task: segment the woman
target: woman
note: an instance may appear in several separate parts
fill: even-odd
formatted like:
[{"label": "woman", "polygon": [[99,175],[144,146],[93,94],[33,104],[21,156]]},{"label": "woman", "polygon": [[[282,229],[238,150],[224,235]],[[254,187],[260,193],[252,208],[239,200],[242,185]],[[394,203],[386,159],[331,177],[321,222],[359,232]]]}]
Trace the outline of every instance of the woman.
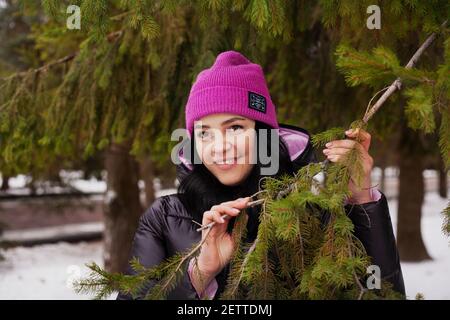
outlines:
[{"label": "woman", "polygon": [[[299,128],[278,124],[274,105],[271,99],[261,66],[251,62],[237,51],[227,51],[218,55],[212,67],[201,72],[192,87],[186,107],[186,128],[189,134],[192,159],[186,159],[180,151],[181,163],[176,167],[180,183],[178,193],[158,198],[141,218],[133,243],[131,257],[137,257],[145,267],[155,266],[177,252],[182,252],[206,237],[195,265],[191,259],[182,281],[169,295],[169,299],[181,299],[218,298],[225,287],[229,264],[234,245],[231,234],[235,218],[250,200],[249,196],[258,190],[258,184],[265,167],[262,162],[262,154],[274,154],[278,156],[272,159],[277,169],[275,176],[291,174],[315,159],[308,132]],[[349,139],[332,141],[323,152],[331,162],[336,162],[352,148],[359,148],[362,154],[365,176],[363,189],[359,190],[351,183],[352,198],[347,200],[346,209],[355,226],[355,234],[362,242],[373,263],[380,267],[382,278],[392,283],[395,290],[405,293],[400,263],[385,196],[380,192],[371,188],[370,173],[374,163],[368,152],[370,144],[370,135],[364,131],[360,131],[361,143],[352,140],[358,133],[349,131],[346,135]],[[247,241],[252,242],[257,235],[259,207],[248,208]],[[267,141],[274,137],[280,140],[276,148],[271,142],[261,146],[258,142],[264,133],[270,134]],[[204,225],[215,222],[209,233],[205,230],[201,233],[196,231],[198,227],[192,219]],[[129,295],[120,293],[117,299],[132,299]],[[142,295],[154,284],[149,282]],[[127,273],[132,274],[133,270],[129,267]],[[223,214],[231,218],[222,219]],[[201,163],[194,161],[196,156]],[[370,225],[366,222],[369,215]],[[273,150],[261,150],[266,147]],[[266,129],[280,129],[272,131]]]}]

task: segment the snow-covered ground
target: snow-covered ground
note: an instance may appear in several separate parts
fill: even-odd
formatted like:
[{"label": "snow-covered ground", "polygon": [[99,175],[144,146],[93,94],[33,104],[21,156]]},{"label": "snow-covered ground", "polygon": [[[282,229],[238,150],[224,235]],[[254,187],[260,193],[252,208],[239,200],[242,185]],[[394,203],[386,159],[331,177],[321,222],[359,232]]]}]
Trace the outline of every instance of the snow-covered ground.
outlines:
[{"label": "snow-covered ground", "polygon": [[88,243],[82,242],[75,244],[63,243],[51,244],[29,247],[19,247],[4,251],[0,251],[6,260],[0,261],[0,299],[91,299],[89,296],[76,294],[71,285],[72,281],[80,277],[87,275],[89,270],[84,264],[94,261],[102,266],[102,246],[101,242],[94,242]]},{"label": "snow-covered ground", "polygon": [[[70,286],[71,280],[77,277],[86,275],[88,271],[84,264],[93,261],[102,264],[102,242],[72,244],[64,243],[37,246],[29,248],[19,247],[4,251],[0,251],[6,260],[0,262],[0,299],[88,299],[92,297],[82,295],[77,295]],[[427,194],[423,209],[422,227],[425,244],[433,260],[428,262],[416,263],[403,263],[402,267],[408,297],[413,299],[418,292],[423,293],[426,299],[450,299],[450,277],[448,273],[450,269],[450,255],[449,240],[441,233],[442,219],[440,212],[446,205],[446,200],[439,197],[435,194]],[[396,219],[396,207],[398,203],[394,200],[390,200],[389,204],[394,226]]]},{"label": "snow-covered ground", "polygon": [[[422,209],[422,213],[421,226],[423,239],[428,252],[433,259],[432,261],[417,263],[402,263],[402,269],[408,298],[414,299],[417,293],[422,293],[426,299],[441,299],[450,300],[450,276],[448,273],[450,269],[450,238],[446,237],[442,232],[443,218],[441,212],[446,206],[448,200],[439,197],[437,193],[426,193],[425,200]],[[397,200],[389,200],[388,202],[392,218],[393,225],[396,227],[397,205]]]}]

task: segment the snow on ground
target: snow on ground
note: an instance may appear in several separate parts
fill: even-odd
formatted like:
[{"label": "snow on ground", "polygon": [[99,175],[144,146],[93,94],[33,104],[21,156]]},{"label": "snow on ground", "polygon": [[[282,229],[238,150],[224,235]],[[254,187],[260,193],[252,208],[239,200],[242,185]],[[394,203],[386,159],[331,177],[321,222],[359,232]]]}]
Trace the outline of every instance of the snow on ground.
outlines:
[{"label": "snow on ground", "polygon": [[[417,293],[424,294],[425,299],[441,299],[450,300],[450,276],[448,272],[450,269],[450,239],[442,233],[443,216],[441,212],[446,206],[448,200],[442,198],[436,193],[426,193],[425,200],[422,209],[422,213],[421,226],[423,239],[428,252],[434,260],[417,263],[401,263],[407,295],[409,299],[414,299]],[[397,204],[396,200],[388,200],[393,225],[396,226]],[[396,232],[395,226],[393,231]]]},{"label": "snow on ground", "polygon": [[78,295],[71,286],[72,281],[87,275],[89,271],[85,264],[91,262],[95,262],[102,266],[102,246],[101,242],[93,242],[89,243],[83,242],[72,244],[60,242],[62,243],[50,244],[31,247],[19,247],[0,252],[6,260],[0,261],[0,299],[53,299],[57,300],[64,299],[91,299],[92,297],[85,295]]},{"label": "snow on ground", "polygon": [[[95,177],[91,177],[88,179],[83,179],[83,172],[79,171],[61,170],[59,175],[63,183],[73,187],[77,190],[86,194],[93,193],[103,193],[107,192],[106,177],[106,172],[102,171],[102,179],[98,179]],[[32,191],[26,186],[32,180],[32,176],[20,174],[14,177],[10,177],[8,181],[9,187],[7,191],[8,194],[23,195],[29,195]],[[44,193],[61,193],[65,189],[58,186],[51,186],[47,183],[43,183],[43,186],[39,187],[35,190],[37,194]],[[154,187],[157,197],[160,196],[176,192],[176,188],[162,189],[161,183],[159,178],[154,178]],[[139,180],[138,183],[140,190],[144,190],[145,184],[143,180]],[[175,188],[179,182],[176,179],[174,182]],[[0,172],[0,184],[2,181],[2,177]]]},{"label": "snow on ground", "polygon": [[[0,252],[6,259],[0,262],[0,299],[89,299],[93,297],[83,295],[77,295],[70,287],[71,280],[87,274],[88,270],[84,264],[94,261],[102,265],[102,242],[82,243],[75,244],[61,243],[37,246],[29,248],[19,247],[1,251]],[[412,300],[418,292],[423,293],[426,299],[450,299],[450,277],[448,273],[450,269],[450,256],[449,239],[445,237],[441,231],[443,218],[440,212],[445,208],[447,200],[441,198],[435,193],[427,193],[423,207],[422,228],[425,244],[433,260],[420,263],[401,263],[408,297]],[[396,225],[397,201],[393,199],[388,201],[394,226]],[[175,190],[167,190],[163,193],[170,193]]]}]

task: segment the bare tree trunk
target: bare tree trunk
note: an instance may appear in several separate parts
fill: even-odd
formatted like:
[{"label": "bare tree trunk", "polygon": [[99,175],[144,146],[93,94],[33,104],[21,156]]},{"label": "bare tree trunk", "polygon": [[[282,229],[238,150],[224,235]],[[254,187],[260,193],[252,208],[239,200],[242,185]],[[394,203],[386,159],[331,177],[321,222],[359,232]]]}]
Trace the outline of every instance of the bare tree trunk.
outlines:
[{"label": "bare tree trunk", "polygon": [[402,136],[400,142],[400,148],[399,167],[400,167],[398,207],[397,239],[400,256],[403,261],[418,261],[431,259],[424,244],[421,233],[421,210],[424,197],[423,160],[423,142],[420,134],[413,130],[409,129],[403,120]]},{"label": "bare tree trunk", "polygon": [[105,198],[104,212],[105,212],[104,256],[105,268],[111,272],[123,272],[127,266],[133,237],[137,227],[139,218],[142,213],[142,209],[139,198],[138,177],[138,164],[129,153],[130,149],[128,145],[122,145],[112,144],[105,154],[105,167],[107,171],[107,192]]},{"label": "bare tree trunk", "polygon": [[442,198],[446,199],[448,194],[447,189],[448,191],[447,180],[447,171],[445,170],[445,166],[441,156],[439,156],[439,194]]},{"label": "bare tree trunk", "polygon": [[154,202],[155,198],[155,191],[153,182],[154,178],[154,165],[150,157],[148,156],[146,157],[140,161],[140,171],[141,177],[144,182],[145,186],[145,207],[148,208]]},{"label": "bare tree trunk", "polygon": [[3,176],[2,177],[2,183],[0,187],[0,190],[5,191],[9,189],[9,177],[5,175]]},{"label": "bare tree trunk", "polygon": [[176,176],[176,173],[174,169],[176,167],[172,165],[168,165],[163,168],[158,168],[160,169],[155,172],[155,174],[160,180],[162,190],[163,189],[174,188],[174,184]]}]

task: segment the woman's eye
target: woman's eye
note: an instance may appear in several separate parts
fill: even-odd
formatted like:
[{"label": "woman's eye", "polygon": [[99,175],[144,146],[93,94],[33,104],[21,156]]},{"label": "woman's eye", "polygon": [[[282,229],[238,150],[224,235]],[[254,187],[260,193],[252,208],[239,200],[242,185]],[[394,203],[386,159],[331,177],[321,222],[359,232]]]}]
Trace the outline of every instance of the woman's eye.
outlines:
[{"label": "woman's eye", "polygon": [[243,129],[243,126],[241,125],[233,125],[229,128],[234,132],[239,131]]},{"label": "woman's eye", "polygon": [[208,131],[202,130],[204,131],[198,131],[197,136],[202,139],[207,138],[209,134]]}]

